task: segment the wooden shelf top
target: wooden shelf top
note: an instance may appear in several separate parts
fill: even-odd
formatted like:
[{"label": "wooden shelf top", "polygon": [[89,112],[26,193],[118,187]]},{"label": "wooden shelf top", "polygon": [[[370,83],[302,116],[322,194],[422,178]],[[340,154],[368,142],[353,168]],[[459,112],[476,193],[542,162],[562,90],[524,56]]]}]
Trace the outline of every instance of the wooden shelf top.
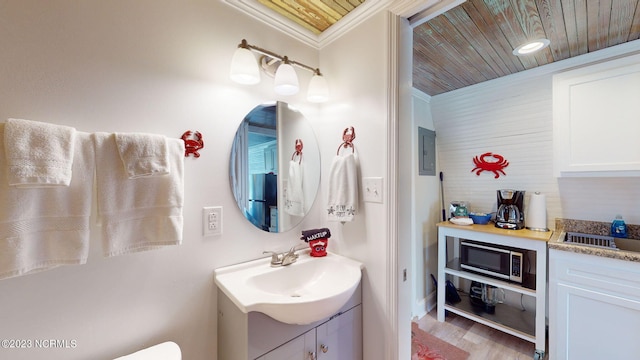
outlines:
[{"label": "wooden shelf top", "polygon": [[438,227],[452,228],[456,229],[474,231],[496,235],[516,237],[548,242],[550,239],[553,233],[552,231],[535,231],[527,229],[512,230],[497,228],[492,221],[485,225],[474,224],[470,225],[457,225],[448,221],[444,221],[437,224]]}]

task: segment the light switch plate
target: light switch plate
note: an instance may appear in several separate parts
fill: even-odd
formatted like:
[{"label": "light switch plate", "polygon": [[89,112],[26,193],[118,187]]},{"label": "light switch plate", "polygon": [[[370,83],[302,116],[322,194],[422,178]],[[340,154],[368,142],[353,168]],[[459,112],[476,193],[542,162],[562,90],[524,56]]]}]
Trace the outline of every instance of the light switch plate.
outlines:
[{"label": "light switch plate", "polygon": [[380,177],[368,177],[363,179],[363,200],[366,202],[383,203],[383,179]]}]

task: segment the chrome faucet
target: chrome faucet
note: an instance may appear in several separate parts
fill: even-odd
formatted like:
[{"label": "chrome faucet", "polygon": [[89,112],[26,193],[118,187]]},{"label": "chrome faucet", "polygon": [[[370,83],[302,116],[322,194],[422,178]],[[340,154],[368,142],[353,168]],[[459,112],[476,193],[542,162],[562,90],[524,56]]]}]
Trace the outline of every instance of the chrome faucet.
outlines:
[{"label": "chrome faucet", "polygon": [[270,263],[272,267],[281,266],[282,264],[282,260],[283,254],[279,254],[275,252],[271,251],[263,251],[263,254],[272,254],[271,261],[271,263]]},{"label": "chrome faucet", "polygon": [[283,254],[282,261],[282,266],[286,266],[296,262],[298,258],[299,255],[295,253],[295,247],[294,245],[287,253]]},{"label": "chrome faucet", "polygon": [[296,262],[299,256],[299,255],[294,252],[303,248],[297,248],[297,246],[292,246],[289,251],[280,254],[276,252],[272,251],[263,251],[263,254],[271,254],[271,261],[270,265],[273,267],[283,266],[287,266],[292,264]]}]

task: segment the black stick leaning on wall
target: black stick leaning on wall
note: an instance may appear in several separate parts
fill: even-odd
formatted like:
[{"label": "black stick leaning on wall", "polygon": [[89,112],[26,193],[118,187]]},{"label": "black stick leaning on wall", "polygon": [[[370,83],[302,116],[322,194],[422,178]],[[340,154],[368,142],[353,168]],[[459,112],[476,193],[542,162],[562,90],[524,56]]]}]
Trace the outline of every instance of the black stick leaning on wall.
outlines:
[{"label": "black stick leaning on wall", "polygon": [[446,221],[447,220],[446,215],[445,202],[444,198],[443,181],[443,172],[439,172],[440,184],[441,197],[442,211],[442,221]]}]

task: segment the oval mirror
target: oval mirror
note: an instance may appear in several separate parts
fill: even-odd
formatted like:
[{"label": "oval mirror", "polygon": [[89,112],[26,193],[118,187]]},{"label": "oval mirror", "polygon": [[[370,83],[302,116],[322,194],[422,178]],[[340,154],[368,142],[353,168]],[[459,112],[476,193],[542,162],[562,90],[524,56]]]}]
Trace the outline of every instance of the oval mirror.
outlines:
[{"label": "oval mirror", "polygon": [[309,211],[316,197],[320,181],[320,152],[313,129],[301,113],[289,107],[287,103],[277,103],[257,106],[243,119],[236,133],[231,150],[230,163],[230,183],[236,201],[245,218],[255,226],[267,232],[285,232],[297,226]]}]

